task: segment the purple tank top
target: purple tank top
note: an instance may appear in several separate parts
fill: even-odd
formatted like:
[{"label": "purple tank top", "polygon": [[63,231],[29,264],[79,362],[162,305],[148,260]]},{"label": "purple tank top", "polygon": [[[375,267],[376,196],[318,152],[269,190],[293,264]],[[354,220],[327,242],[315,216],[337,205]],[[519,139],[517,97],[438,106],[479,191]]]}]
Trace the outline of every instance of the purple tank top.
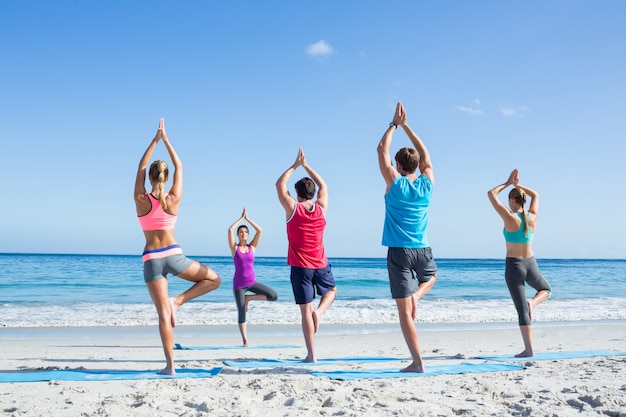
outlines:
[{"label": "purple tank top", "polygon": [[233,289],[236,290],[250,286],[256,282],[254,270],[254,253],[248,245],[248,253],[240,253],[240,246],[237,246],[233,260],[234,260],[235,271],[233,281]]}]

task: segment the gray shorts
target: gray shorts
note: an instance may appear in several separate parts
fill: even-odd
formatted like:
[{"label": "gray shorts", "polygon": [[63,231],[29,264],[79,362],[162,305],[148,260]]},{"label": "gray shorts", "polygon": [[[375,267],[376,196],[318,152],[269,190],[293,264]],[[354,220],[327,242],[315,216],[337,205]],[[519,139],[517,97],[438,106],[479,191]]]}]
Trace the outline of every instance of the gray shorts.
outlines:
[{"label": "gray shorts", "polygon": [[413,249],[409,248],[401,248],[389,247],[387,257],[387,266],[392,298],[396,299],[409,297],[417,290],[419,283],[426,282],[436,275],[437,271],[437,266],[434,260],[430,247]]},{"label": "gray shorts", "polygon": [[146,283],[158,280],[163,278],[167,278],[168,273],[175,275],[178,275],[183,272],[192,265],[193,261],[185,256],[184,254],[175,254],[164,258],[152,259],[144,262],[144,280]]}]

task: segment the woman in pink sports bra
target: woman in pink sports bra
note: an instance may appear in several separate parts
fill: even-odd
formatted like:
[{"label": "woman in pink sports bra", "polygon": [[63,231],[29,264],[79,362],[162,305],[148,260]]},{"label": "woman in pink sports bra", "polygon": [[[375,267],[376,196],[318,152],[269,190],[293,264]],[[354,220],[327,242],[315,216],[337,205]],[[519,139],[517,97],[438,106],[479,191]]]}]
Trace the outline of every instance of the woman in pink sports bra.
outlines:
[{"label": "woman in pink sports bra", "polygon": [[[248,347],[246,316],[249,301],[255,300],[272,301],[276,301],[278,297],[277,292],[273,289],[266,285],[257,281],[254,270],[255,251],[258,246],[262,233],[261,227],[248,217],[246,208],[244,207],[242,214],[228,229],[228,241],[235,267],[235,271],[233,279],[233,291],[238,311],[238,324],[243,342],[243,346]],[[247,225],[239,225],[243,220],[247,221],[255,230],[255,236],[248,244],[249,232]],[[237,236],[240,241],[236,242],[235,235],[235,227],[237,227]]]},{"label": "woman in pink sports bra", "polygon": [[[186,302],[214,290],[220,286],[221,280],[217,273],[203,264],[185,257],[174,235],[174,228],[182,195],[183,183],[182,163],[168,139],[164,125],[164,119],[160,119],[158,131],[140,160],[135,182],[134,195],[137,215],[145,236],[146,241],[142,258],[144,262],[144,277],[149,293],[158,313],[159,321],[159,330],[166,360],[166,367],[158,374],[174,375],[175,371],[173,352],[174,340],[175,315],[178,308]],[[160,139],[164,142],[174,167],[173,182],[169,192],[165,192],[165,187],[169,174],[165,161],[155,161],[151,164],[148,176],[151,186],[151,192],[147,193],[145,185],[147,166]],[[175,297],[169,298],[167,275],[169,273],[194,283],[189,289]]]}]

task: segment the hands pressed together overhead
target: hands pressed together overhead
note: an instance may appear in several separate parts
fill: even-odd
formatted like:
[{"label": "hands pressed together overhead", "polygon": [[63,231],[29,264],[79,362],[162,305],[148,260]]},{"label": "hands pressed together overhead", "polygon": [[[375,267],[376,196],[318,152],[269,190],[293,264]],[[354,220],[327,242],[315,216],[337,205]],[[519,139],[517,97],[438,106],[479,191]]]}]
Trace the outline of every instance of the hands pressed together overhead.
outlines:
[{"label": "hands pressed together overhead", "polygon": [[167,136],[164,124],[164,118],[161,118],[159,124],[157,132],[153,140],[157,141],[157,142],[162,139],[167,141]]},{"label": "hands pressed together overhead", "polygon": [[406,111],[402,103],[403,102],[398,102],[396,106],[396,108],[393,119],[393,124],[398,125],[402,125],[406,124],[407,118]]},{"label": "hands pressed together overhead", "polygon": [[518,177],[519,172],[518,169],[514,169],[511,173],[506,183],[507,184],[517,186],[519,182],[519,175]]},{"label": "hands pressed together overhead", "polygon": [[302,148],[300,147],[295,161],[293,165],[293,168],[297,168],[297,167],[301,166],[306,169],[307,165],[306,159]]}]

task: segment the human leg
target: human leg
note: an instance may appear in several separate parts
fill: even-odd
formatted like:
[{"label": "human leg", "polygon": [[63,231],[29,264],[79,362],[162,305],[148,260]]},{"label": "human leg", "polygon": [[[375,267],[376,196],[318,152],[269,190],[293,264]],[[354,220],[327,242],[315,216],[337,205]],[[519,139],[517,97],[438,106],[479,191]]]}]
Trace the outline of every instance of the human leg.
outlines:
[{"label": "human leg", "polygon": [[550,292],[546,290],[539,290],[532,299],[528,301],[529,316],[532,321],[532,313],[535,307],[540,304],[547,300],[550,296],[551,292]]},{"label": "human leg", "polygon": [[171,300],[172,308],[172,317],[173,323],[175,326],[175,314],[178,308],[183,304],[191,300],[214,290],[218,288],[221,284],[221,279],[217,273],[207,266],[196,261],[192,261],[191,265],[182,272],[175,275],[188,281],[194,282],[194,284],[188,289]]},{"label": "human leg", "polygon": [[314,324],[314,333],[317,333],[320,324],[321,318],[329,307],[332,305],[336,297],[337,292],[336,288],[332,288],[334,289],[328,291],[321,297],[320,302],[317,308],[312,311],[312,316]]},{"label": "human leg", "polygon": [[540,271],[535,258],[534,257],[526,260],[528,271],[526,281],[529,285],[537,291],[534,297],[528,301],[529,315],[532,321],[532,312],[535,307],[548,299],[551,295],[552,290],[550,285],[546,279],[543,276]]},{"label": "human leg", "polygon": [[417,290],[413,294],[413,320],[415,320],[417,311],[417,304],[433,287],[437,279],[437,266],[430,247],[424,247],[426,248],[408,249],[407,252],[410,267],[416,274],[418,282]]},{"label": "human leg", "polygon": [[243,346],[248,346],[247,332],[246,319],[246,288],[241,288],[233,291],[237,309],[238,311],[238,325],[242,338]]},{"label": "human leg", "polygon": [[396,303],[401,330],[413,361],[410,365],[402,370],[404,372],[424,372],[424,367],[419,349],[418,337],[414,322],[416,316],[417,304],[420,298],[434,285],[435,279],[434,275],[428,281],[423,281],[421,291],[418,293],[420,289],[418,282],[415,278],[414,271],[419,265],[417,257],[417,251],[413,249],[399,248],[392,247],[388,249],[387,260],[387,266],[392,297]]},{"label": "human leg", "polygon": [[243,323],[238,323],[239,330],[242,337],[242,344],[244,347],[248,347],[249,346],[248,342],[247,333],[247,323],[245,322],[241,322]]},{"label": "human leg", "polygon": [[403,336],[408,347],[413,361],[410,365],[402,370],[402,372],[418,372],[423,373],[425,370],[419,348],[417,331],[414,324],[413,313],[414,304],[413,295],[402,298],[397,298],[395,299],[397,307],[400,325]]},{"label": "human leg", "polygon": [[247,291],[252,292],[256,295],[262,296],[264,297],[257,297],[251,296],[250,300],[259,300],[276,301],[278,298],[278,294],[275,290],[268,286],[260,282],[255,282],[252,286],[248,287]]},{"label": "human leg", "polygon": [[412,295],[412,319],[415,320],[417,315],[417,307],[418,303],[421,299],[425,295],[431,290],[435,283],[438,275],[434,274],[428,281],[419,282],[417,291]]},{"label": "human leg", "polygon": [[299,306],[301,314],[301,324],[307,350],[307,355],[303,362],[316,362],[314,347],[314,342],[315,324],[313,318],[313,305],[314,295],[313,278],[314,270],[310,269],[296,267],[292,266],[291,269],[290,278],[295,301]]},{"label": "human leg", "polygon": [[524,350],[515,356],[528,357],[533,356],[530,310],[530,306],[526,298],[525,280],[527,272],[526,265],[523,259],[511,258],[506,258],[505,271],[505,278],[507,286],[518,315],[518,321],[524,344]]},{"label": "human leg", "polygon": [[312,282],[317,294],[321,296],[320,302],[317,308],[313,310],[314,333],[317,333],[320,323],[322,317],[326,311],[333,303],[336,297],[337,292],[335,279],[332,273],[332,269],[330,263],[326,267],[314,270],[313,278]]},{"label": "human leg", "polygon": [[438,275],[434,274],[428,281],[421,281],[419,282],[417,291],[415,292],[416,300],[417,301],[421,300],[427,293],[431,290],[435,283]]},{"label": "human leg", "polygon": [[174,343],[172,320],[172,310],[170,300],[168,296],[168,283],[167,279],[163,278],[158,280],[152,281],[146,283],[149,293],[158,313],[159,327],[159,331],[166,360],[166,367],[158,373],[171,375],[175,374],[175,369],[173,349]]},{"label": "human leg", "polygon": [[245,302],[244,306],[246,312],[248,309],[248,303],[255,300],[262,301],[276,301],[278,297],[277,292],[270,287],[266,285],[256,281],[253,285],[247,288],[246,290],[255,294],[245,294]]},{"label": "human leg", "polygon": [[515,355],[515,357],[530,357],[534,356],[534,353],[532,345],[532,325],[520,325],[519,327],[523,339],[524,347],[524,351],[521,352]]},{"label": "human leg", "polygon": [[313,317],[313,307],[312,302],[305,304],[300,304],[301,318],[301,324],[307,350],[307,355],[303,362],[316,362],[315,350],[314,345],[314,341],[315,325]]}]

